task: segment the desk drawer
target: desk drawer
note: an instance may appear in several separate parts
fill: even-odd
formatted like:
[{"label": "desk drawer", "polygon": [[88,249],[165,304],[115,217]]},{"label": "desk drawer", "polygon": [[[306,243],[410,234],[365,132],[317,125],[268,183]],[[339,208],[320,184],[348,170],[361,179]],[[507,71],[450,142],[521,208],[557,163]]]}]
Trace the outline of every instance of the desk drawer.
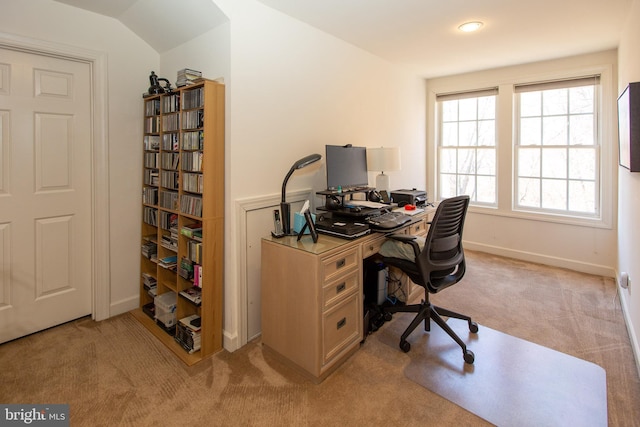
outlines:
[{"label": "desk drawer", "polygon": [[381,246],[385,242],[386,238],[383,236],[372,240],[368,242],[362,244],[363,259],[367,258],[378,253]]},{"label": "desk drawer", "polygon": [[362,323],[361,325],[362,317],[360,308],[363,302],[358,298],[359,293],[355,293],[333,308],[327,311],[323,316],[322,324],[323,338],[323,365],[331,361],[335,356],[355,342],[359,342],[361,339]]},{"label": "desk drawer", "polygon": [[323,310],[339,301],[355,291],[359,288],[359,280],[360,270],[353,270],[351,273],[327,284],[323,288]]},{"label": "desk drawer", "polygon": [[323,270],[322,282],[325,283],[329,281],[337,279],[342,274],[352,269],[358,269],[360,260],[358,254],[359,254],[358,247],[354,247],[354,248],[326,258],[322,260],[322,272]]},{"label": "desk drawer", "polygon": [[420,221],[410,225],[406,230],[406,234],[411,235],[419,236],[424,235],[426,235],[428,228],[427,220],[426,218],[421,220]]}]

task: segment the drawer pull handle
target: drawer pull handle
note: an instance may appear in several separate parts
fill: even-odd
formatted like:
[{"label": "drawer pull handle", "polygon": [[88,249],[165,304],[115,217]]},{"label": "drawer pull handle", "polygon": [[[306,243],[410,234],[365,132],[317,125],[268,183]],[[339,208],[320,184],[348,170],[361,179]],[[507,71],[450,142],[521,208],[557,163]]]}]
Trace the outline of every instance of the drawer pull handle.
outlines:
[{"label": "drawer pull handle", "polygon": [[344,258],[336,262],[336,268],[339,268],[337,269],[344,267],[346,263],[346,261]]},{"label": "drawer pull handle", "polygon": [[341,320],[337,322],[337,329],[340,329],[345,326],[347,322],[346,323],[346,318],[342,318]]},{"label": "drawer pull handle", "polygon": [[345,290],[346,288],[346,282],[342,282],[342,283],[338,285],[336,289],[337,293],[339,293]]}]

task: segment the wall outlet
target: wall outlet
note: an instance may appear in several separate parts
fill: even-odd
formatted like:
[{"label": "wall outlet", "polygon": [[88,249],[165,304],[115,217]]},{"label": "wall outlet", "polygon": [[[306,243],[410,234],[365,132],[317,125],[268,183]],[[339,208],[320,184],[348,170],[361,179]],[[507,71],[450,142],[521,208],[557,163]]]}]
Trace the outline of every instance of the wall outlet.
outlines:
[{"label": "wall outlet", "polygon": [[620,275],[619,279],[619,283],[622,288],[627,289],[630,294],[631,291],[631,281],[627,272],[621,272]]}]

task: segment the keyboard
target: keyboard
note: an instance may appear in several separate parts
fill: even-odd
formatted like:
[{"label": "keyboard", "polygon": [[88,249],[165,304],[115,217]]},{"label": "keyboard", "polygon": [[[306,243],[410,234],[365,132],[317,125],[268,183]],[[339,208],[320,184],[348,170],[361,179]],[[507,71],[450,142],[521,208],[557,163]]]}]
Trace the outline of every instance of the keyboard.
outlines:
[{"label": "keyboard", "polygon": [[401,212],[397,212],[391,211],[378,215],[367,218],[367,222],[371,228],[378,230],[388,230],[396,228],[401,226],[411,221],[411,217]]}]

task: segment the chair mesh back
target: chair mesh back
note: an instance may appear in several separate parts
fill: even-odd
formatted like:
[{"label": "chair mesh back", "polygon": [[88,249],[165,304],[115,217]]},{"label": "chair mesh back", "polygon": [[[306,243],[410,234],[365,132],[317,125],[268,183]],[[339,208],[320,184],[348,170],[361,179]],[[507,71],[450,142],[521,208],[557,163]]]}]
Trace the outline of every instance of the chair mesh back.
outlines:
[{"label": "chair mesh back", "polygon": [[464,255],[462,245],[462,235],[464,223],[469,202],[469,196],[458,196],[441,201],[439,205],[428,232],[424,248],[417,260],[418,267],[426,281],[426,285],[430,292],[434,293],[460,280],[464,274],[465,270]]}]

